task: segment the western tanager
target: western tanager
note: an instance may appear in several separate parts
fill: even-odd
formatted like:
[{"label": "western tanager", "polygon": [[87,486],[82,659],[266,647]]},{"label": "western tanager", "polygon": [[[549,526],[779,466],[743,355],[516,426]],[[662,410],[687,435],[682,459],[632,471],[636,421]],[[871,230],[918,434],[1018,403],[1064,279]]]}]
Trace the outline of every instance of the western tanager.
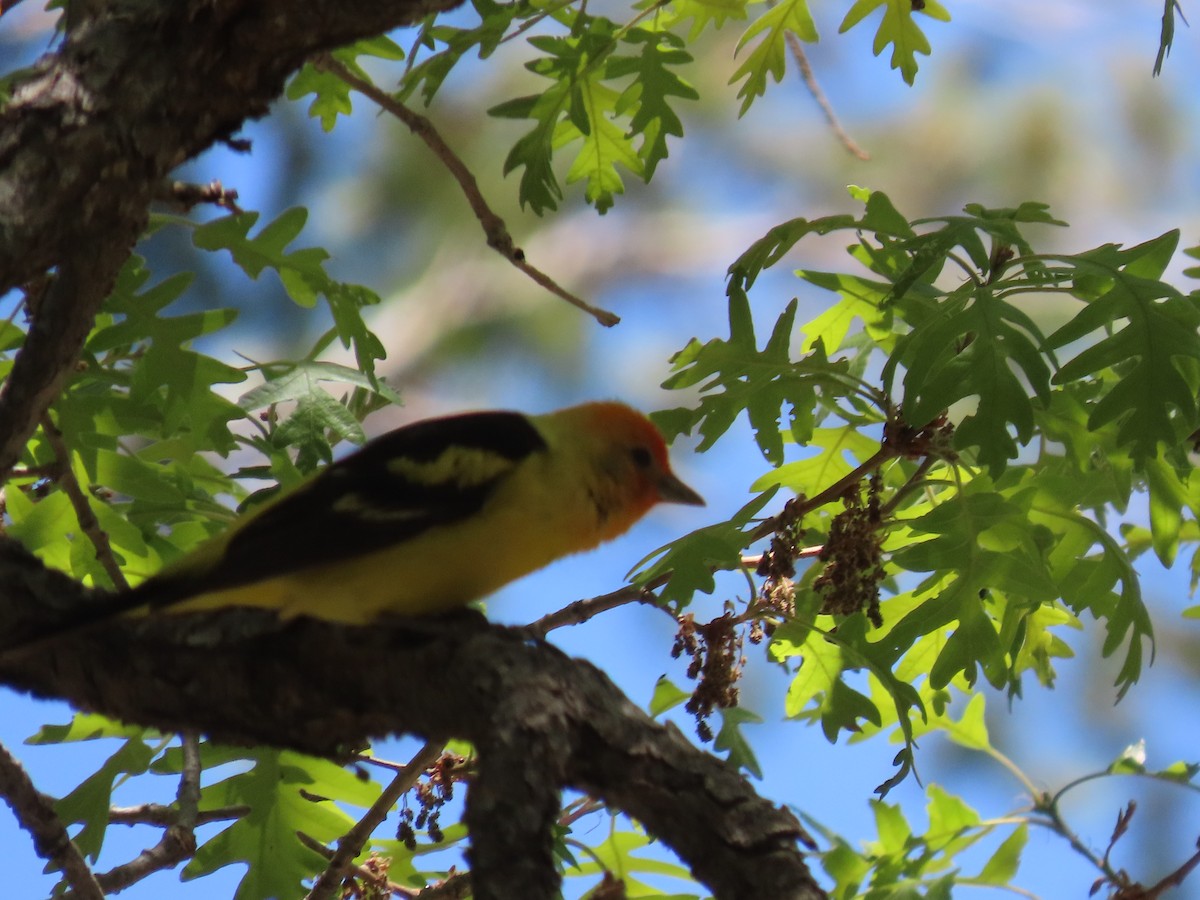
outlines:
[{"label": "western tanager", "polygon": [[237,521],[233,526],[124,595],[127,608],[185,612],[246,605],[277,610],[284,616],[304,615],[346,623],[366,623],[382,613],[418,616],[448,610],[468,603],[567,554],[588,550],[625,532],[657,502],[703,505],[703,499],[672,473],[662,436],[646,418],[621,403],[595,402],[534,416],[511,412],[475,412],[413,423],[381,436]]}]

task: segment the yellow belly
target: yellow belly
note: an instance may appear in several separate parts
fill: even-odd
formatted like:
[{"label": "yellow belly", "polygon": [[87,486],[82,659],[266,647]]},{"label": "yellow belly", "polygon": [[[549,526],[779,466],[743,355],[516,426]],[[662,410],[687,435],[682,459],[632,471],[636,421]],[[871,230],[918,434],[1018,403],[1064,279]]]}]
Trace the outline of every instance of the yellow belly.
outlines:
[{"label": "yellow belly", "polygon": [[350,624],[366,624],[384,613],[411,616],[429,615],[454,609],[476,600],[564,555],[589,549],[598,543],[594,524],[563,516],[561,510],[580,508],[555,497],[532,495],[524,487],[523,503],[508,502],[513,495],[499,496],[475,519],[432,531],[392,547],[308,569],[301,568],[250,584],[202,594],[162,608],[164,612],[187,612],[242,606],[276,609],[284,618],[302,615]]}]

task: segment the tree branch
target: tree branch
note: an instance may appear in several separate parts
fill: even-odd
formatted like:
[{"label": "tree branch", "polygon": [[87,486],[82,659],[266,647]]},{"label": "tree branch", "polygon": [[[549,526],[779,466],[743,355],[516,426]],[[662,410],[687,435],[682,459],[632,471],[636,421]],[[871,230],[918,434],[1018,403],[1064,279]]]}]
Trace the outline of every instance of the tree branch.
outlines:
[{"label": "tree branch", "polygon": [[442,742],[432,741],[427,743],[393,779],[359,821],[338,842],[338,848],[330,857],[329,865],[316,880],[306,900],[330,900],[341,885],[346,869],[362,851],[375,829],[383,822],[391,808],[399,801],[400,797],[414,785],[423,772],[436,762],[444,746]]},{"label": "tree branch", "polygon": [[870,154],[859,145],[844,128],[831,104],[818,83],[799,37],[793,31],[785,31],[785,40],[799,69],[801,78],[810,94],[826,119],[834,135],[847,151],[861,160],[866,161],[870,159]]},{"label": "tree branch", "polygon": [[543,288],[592,316],[600,324],[610,328],[621,321],[614,313],[591,305],[559,285],[550,277],[528,262],[523,251],[515,245],[504,221],[487,203],[474,176],[462,160],[444,140],[429,118],[414,111],[370,82],[357,76],[347,67],[329,55],[324,55],[314,63],[317,67],[336,76],[402,122],[423,141],[456,180],[484,231],[488,245]]},{"label": "tree branch", "polygon": [[280,0],[220,0],[205,3],[165,0],[159,3],[116,3],[74,4],[63,43],[13,86],[11,99],[0,111],[0,294],[53,276],[34,312],[28,335],[0,392],[0,482],[12,470],[41,416],[67,383],[98,310],[148,220],[148,207],[169,172],[218,141],[228,140],[246,120],[264,115],[291,73],[311,55],[418,20],[430,12],[455,6],[461,0],[316,0],[298,5]]},{"label": "tree branch", "polygon": [[[151,825],[165,828],[180,821],[180,812],[174,807],[157,803],[147,803],[129,807],[111,807],[107,818],[110,823],[132,826],[137,825]],[[251,810],[249,806],[238,805],[197,812],[195,824],[200,825],[237,819],[247,815]]]},{"label": "tree branch", "polygon": [[18,822],[33,837],[34,849],[38,854],[63,872],[75,895],[80,900],[103,900],[104,893],[91,870],[70,838],[63,823],[55,812],[52,799],[38,791],[17,759],[12,756],[6,747],[0,744],[0,792],[12,810]]},{"label": "tree branch", "polygon": [[[562,788],[575,788],[629,814],[676,851],[719,898],[822,898],[797,846],[804,833],[793,814],[758,797],[738,772],[688,743],[674,727],[657,723],[628,701],[601,671],[519,631],[495,627],[475,614],[350,628],[301,618],[285,624],[268,611],[233,609],[217,613],[165,615],[107,622],[29,651],[0,655],[0,682],[43,696],[58,697],[84,709],[170,731],[196,728],[225,743],[280,746],[341,760],[376,736],[414,732],[428,741],[469,739],[480,751],[480,772],[467,800],[475,897],[558,897],[558,879],[546,848]],[[57,625],[97,598],[63,574],[51,572],[12,541],[0,541],[0,584],[12,586],[0,611],[0,633],[31,633]]]},{"label": "tree branch", "polygon": [[47,412],[41,419],[42,428],[57,462],[57,471],[54,477],[69,499],[80,527],[93,545],[96,557],[110,578],[113,587],[123,590],[129,589],[129,585],[112,552],[109,536],[100,525],[92,509],[87,496],[75,475],[71,453],[66,444],[64,436]]}]

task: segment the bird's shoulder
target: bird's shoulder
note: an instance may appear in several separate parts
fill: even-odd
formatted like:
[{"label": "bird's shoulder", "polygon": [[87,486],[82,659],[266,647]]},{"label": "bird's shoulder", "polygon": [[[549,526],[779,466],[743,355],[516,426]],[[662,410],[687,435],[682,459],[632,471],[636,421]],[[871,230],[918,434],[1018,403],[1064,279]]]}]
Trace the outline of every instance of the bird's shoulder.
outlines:
[{"label": "bird's shoulder", "polygon": [[380,436],[352,455],[330,466],[322,477],[341,489],[364,481],[375,486],[388,482],[407,492],[439,492],[469,489],[493,481],[528,457],[547,449],[546,441],[529,417],[514,412],[490,411],[469,413],[417,422]]}]

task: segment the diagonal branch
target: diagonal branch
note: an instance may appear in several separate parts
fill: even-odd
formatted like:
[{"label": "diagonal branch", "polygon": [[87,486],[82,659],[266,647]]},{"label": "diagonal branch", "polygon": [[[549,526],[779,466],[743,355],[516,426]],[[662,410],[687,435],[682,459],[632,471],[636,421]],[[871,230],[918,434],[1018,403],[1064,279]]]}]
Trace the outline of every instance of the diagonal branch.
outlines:
[{"label": "diagonal branch", "polygon": [[[798,845],[804,831],[791,813],[760,797],[737,771],[689,743],[674,727],[653,720],[628,700],[602,672],[519,630],[500,628],[470,614],[350,628],[301,618],[285,623],[269,611],[232,609],[216,613],[123,619],[106,623],[30,652],[0,655],[0,683],[161,730],[195,729],[226,743],[279,746],[338,759],[377,736],[413,732],[428,741],[470,740],[478,750],[482,767],[468,798],[471,875],[477,899],[558,897],[558,877],[545,849],[563,788],[577,789],[629,814],[675,851],[718,898],[766,897],[811,900],[825,896],[811,878]],[[31,620],[65,619],[96,599],[67,576],[49,570],[12,541],[0,541],[0,583],[10,586],[6,604],[0,604],[0,632],[29,632]],[[522,805],[518,822],[510,804]]]},{"label": "diagonal branch", "polygon": [[339,840],[337,849],[330,857],[329,864],[315,882],[305,900],[332,900],[340,886],[346,870],[361,852],[376,828],[383,822],[391,808],[399,801],[400,797],[414,785],[423,772],[436,762],[444,746],[443,742],[433,741],[427,743],[393,779],[359,821]]},{"label": "diagonal branch", "polygon": [[54,478],[60,485],[68,497],[80,527],[93,545],[96,557],[111,580],[113,587],[127,591],[129,585],[113,554],[108,534],[103,530],[92,509],[86,494],[76,477],[72,462],[72,457],[63,435],[48,413],[41,419],[41,426],[57,462],[57,471]]},{"label": "diagonal branch", "polygon": [[870,153],[861,147],[848,133],[840,121],[832,105],[817,81],[812,68],[799,37],[793,31],[785,31],[785,38],[788,46],[798,67],[802,81],[824,116],[834,135],[848,152],[864,162],[870,160]]},{"label": "diagonal branch", "polygon": [[103,900],[104,893],[91,870],[70,838],[63,823],[54,810],[53,800],[36,789],[25,770],[4,746],[0,744],[0,793],[9,805],[22,828],[31,833],[36,853],[63,872],[77,900]]},{"label": "diagonal branch", "polygon": [[401,121],[427,145],[457,181],[484,231],[488,245],[543,288],[592,316],[602,325],[609,327],[619,323],[619,317],[609,311],[595,307],[560,286],[550,277],[528,262],[522,250],[516,246],[503,220],[486,202],[475,178],[461,158],[446,143],[429,118],[414,111],[370,82],[357,76],[347,67],[326,53],[313,61],[316,67],[335,75]]}]

